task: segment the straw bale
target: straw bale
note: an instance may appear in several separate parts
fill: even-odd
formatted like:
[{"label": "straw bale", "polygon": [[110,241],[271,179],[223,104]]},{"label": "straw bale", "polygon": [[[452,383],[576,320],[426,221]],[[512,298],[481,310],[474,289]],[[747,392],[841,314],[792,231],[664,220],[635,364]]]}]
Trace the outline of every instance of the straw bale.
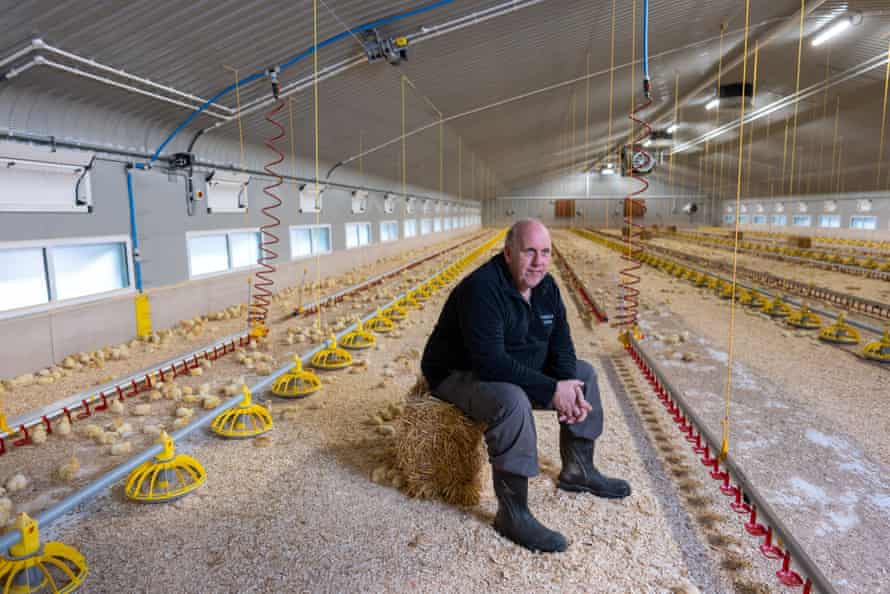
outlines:
[{"label": "straw bale", "polygon": [[471,420],[455,407],[432,396],[425,382],[421,379],[413,387],[407,398],[395,442],[396,467],[404,480],[402,488],[409,496],[423,498],[440,497],[451,505],[472,506],[479,503],[487,462],[487,457],[483,441],[484,425]]}]

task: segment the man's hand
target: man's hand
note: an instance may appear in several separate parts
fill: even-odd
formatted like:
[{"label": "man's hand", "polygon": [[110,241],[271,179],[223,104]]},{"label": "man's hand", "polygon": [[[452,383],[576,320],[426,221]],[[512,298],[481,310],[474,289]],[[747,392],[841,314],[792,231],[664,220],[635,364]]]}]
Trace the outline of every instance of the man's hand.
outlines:
[{"label": "man's hand", "polygon": [[592,408],[584,397],[584,384],[580,380],[571,379],[559,381],[554,395],[553,402],[554,407],[557,411],[559,421],[571,424],[582,422]]}]

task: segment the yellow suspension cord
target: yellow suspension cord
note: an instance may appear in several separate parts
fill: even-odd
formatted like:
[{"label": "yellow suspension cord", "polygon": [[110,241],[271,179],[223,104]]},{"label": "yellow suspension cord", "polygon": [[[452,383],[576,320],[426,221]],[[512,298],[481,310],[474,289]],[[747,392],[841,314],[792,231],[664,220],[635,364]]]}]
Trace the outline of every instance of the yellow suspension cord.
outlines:
[{"label": "yellow suspension cord", "polygon": [[794,189],[795,169],[795,158],[797,139],[799,104],[799,98],[796,96],[799,94],[802,59],[802,42],[806,0],[801,0],[801,4],[799,26],[799,36],[796,77],[794,112],[794,119],[790,169],[789,195],[793,194]]},{"label": "yellow suspension cord", "polygon": [[885,71],[885,81],[883,95],[883,99],[882,116],[880,136],[880,145],[877,168],[875,190],[880,190],[880,180],[883,161],[885,142],[884,133],[885,135],[885,129],[887,108],[888,86],[890,82],[890,46],[888,46],[888,60],[887,67]]},{"label": "yellow suspension cord", "polygon": [[839,114],[840,98],[839,94],[836,98],[836,104],[834,128],[834,134],[832,152],[832,162],[830,182],[830,190],[834,188],[835,186],[836,165],[838,160],[839,149],[838,144],[838,134]]},{"label": "yellow suspension cord", "polygon": [[[313,90],[314,112],[314,167],[316,211],[315,224],[320,225],[320,194],[319,179],[320,175],[319,152],[319,124],[318,57],[318,0],[313,0]],[[320,301],[321,288],[320,281],[320,255],[316,252],[315,263],[316,270],[315,299],[317,308],[316,329],[322,330],[322,305]]]},{"label": "yellow suspension cord", "polygon": [[[245,171],[245,146],[243,128],[243,124],[241,116],[240,89],[238,71],[237,69],[227,65],[223,65],[224,68],[232,72],[235,82],[236,110],[236,117],[238,125],[240,158],[239,165],[241,171]],[[250,274],[247,279],[247,284],[248,288],[247,293],[247,313],[248,333],[250,330],[249,325],[252,318],[252,299],[251,294],[253,277]],[[244,218],[245,222],[244,224],[245,228],[249,228],[249,214],[247,209],[245,209]]]},{"label": "yellow suspension cord", "polygon": [[[722,439],[720,453],[718,458],[722,463],[726,458],[729,447],[730,416],[730,406],[732,386],[732,371],[734,355],[735,305],[735,292],[737,273],[737,264],[739,244],[739,216],[742,180],[742,171],[744,140],[744,126],[745,102],[742,100],[740,108],[740,127],[739,134],[737,182],[735,213],[735,227],[733,253],[732,284],[732,294],[730,300],[730,316],[729,341],[726,380]],[[745,1],[745,29],[743,55],[743,78],[742,83],[743,89],[747,81],[748,28],[750,0]]]},{"label": "yellow suspension cord", "polygon": [[[825,121],[827,117],[828,81],[830,70],[830,60],[831,52],[829,47],[826,54],[825,77],[823,97],[823,110],[821,120]],[[824,178],[823,172],[825,141],[825,133],[824,126],[820,126],[820,145],[818,161],[818,171],[820,176]],[[820,181],[819,187],[825,192],[825,184]]]},{"label": "yellow suspension cord", "polygon": [[[720,89],[722,78],[722,72],[723,50],[724,38],[727,27],[726,22],[721,23],[719,46],[719,53],[717,83],[717,101],[715,113],[715,121],[714,125],[715,129],[719,127],[720,123]],[[721,149],[720,155],[720,159],[715,159],[711,171],[711,212],[714,212],[716,201],[716,195],[718,167],[718,162],[722,164],[722,159],[723,153]],[[715,155],[718,149],[719,145],[715,147]]]},{"label": "yellow suspension cord", "polygon": [[[745,175],[746,179],[745,184],[745,192],[746,196],[750,197],[750,181],[754,127],[753,122],[750,127],[749,134],[747,160],[747,165],[745,171]],[[757,86],[758,58],[759,52],[759,41],[755,40],[754,54],[753,73],[752,106],[756,106]]]},{"label": "yellow suspension cord", "polygon": [[[615,38],[616,18],[616,0],[612,0],[611,29],[610,74],[609,108],[608,127],[608,132],[606,140],[606,147],[607,153],[609,145],[612,141],[613,109],[614,77]],[[605,228],[609,228],[609,201],[604,199]],[[619,163],[615,162],[614,167],[620,167]]]},{"label": "yellow suspension cord", "polygon": [[786,174],[788,137],[790,116],[786,116],[784,123],[784,135],[783,148],[782,171],[781,177],[782,185],[782,194],[787,195],[785,190]]},{"label": "yellow suspension cord", "polygon": [[[679,74],[675,72],[675,84],[673,118],[673,123],[675,131],[676,132],[678,120],[678,92]],[[674,151],[671,151],[669,158],[669,179],[668,183],[671,193],[675,195],[675,190],[673,178],[674,155]]]}]

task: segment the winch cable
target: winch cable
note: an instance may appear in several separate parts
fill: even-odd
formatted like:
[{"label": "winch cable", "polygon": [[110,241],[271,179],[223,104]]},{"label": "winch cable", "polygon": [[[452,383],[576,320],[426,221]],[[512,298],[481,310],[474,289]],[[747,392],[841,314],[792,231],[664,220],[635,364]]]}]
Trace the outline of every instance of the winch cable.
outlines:
[{"label": "winch cable", "polygon": [[[729,446],[730,418],[730,407],[732,388],[732,373],[734,358],[734,340],[736,309],[736,300],[735,296],[737,283],[738,255],[740,238],[739,231],[739,209],[741,202],[742,174],[744,142],[744,128],[745,100],[740,104],[740,122],[737,169],[734,236],[732,266],[729,331],[728,340],[728,351],[724,403],[724,414],[722,422],[722,435],[721,448],[717,459],[722,463],[727,457]],[[745,30],[743,52],[743,65],[742,88],[745,88],[747,81],[748,43],[748,27],[750,7],[750,0],[745,0]]]}]

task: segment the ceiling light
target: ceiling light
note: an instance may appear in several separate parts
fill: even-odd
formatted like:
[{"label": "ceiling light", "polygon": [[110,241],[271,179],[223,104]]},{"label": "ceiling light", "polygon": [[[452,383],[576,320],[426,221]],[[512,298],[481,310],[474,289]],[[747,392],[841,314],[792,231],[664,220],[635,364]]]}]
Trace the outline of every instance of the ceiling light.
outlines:
[{"label": "ceiling light", "polygon": [[647,139],[643,141],[642,145],[643,147],[647,147],[651,145],[652,143],[653,142],[649,139]]},{"label": "ceiling light", "polygon": [[705,106],[706,111],[707,110],[711,110],[718,106],[719,104],[719,98],[714,98],[708,102]]},{"label": "ceiling light", "polygon": [[676,124],[672,124],[666,130],[668,134],[672,134],[676,131],[678,127]]},{"label": "ceiling light", "polygon": [[850,18],[846,16],[821,31],[812,41],[812,46],[818,46],[848,28],[852,23]]},{"label": "ceiling light", "polygon": [[614,175],[614,169],[611,168],[603,169],[600,172],[601,175]]},{"label": "ceiling light", "polygon": [[607,169],[613,169],[614,167],[615,166],[611,163],[608,163],[606,166]]}]

